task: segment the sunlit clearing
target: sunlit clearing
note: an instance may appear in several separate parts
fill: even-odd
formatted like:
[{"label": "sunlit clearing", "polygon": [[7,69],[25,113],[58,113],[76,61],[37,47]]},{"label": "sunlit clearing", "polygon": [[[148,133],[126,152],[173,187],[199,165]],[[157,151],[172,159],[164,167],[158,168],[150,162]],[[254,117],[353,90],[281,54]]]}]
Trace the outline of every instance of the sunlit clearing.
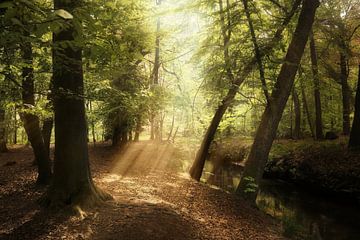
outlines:
[{"label": "sunlit clearing", "polygon": [[123,176],[121,177],[130,176],[145,176],[149,174],[165,170],[172,165],[172,156],[174,152],[174,147],[169,144],[162,144],[155,142],[149,141],[145,141],[147,142],[132,143],[124,148],[114,155],[114,164],[113,168],[111,172],[118,175],[109,175],[107,181],[116,181],[117,176]]}]

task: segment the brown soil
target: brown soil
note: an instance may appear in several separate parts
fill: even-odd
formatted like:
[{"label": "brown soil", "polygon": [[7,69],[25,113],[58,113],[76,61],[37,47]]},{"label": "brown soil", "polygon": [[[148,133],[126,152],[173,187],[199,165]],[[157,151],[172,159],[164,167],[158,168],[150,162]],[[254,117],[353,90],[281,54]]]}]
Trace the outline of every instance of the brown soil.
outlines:
[{"label": "brown soil", "polygon": [[126,240],[147,239],[183,239],[282,239],[279,226],[273,219],[257,210],[251,208],[235,196],[227,193],[190,180],[187,175],[178,170],[181,162],[173,159],[176,154],[176,149],[170,145],[155,145],[149,142],[142,142],[133,145],[120,152],[112,149],[106,144],[90,147],[91,165],[96,184],[113,195],[114,201],[102,206],[87,210],[76,216],[69,214],[65,211],[52,211],[41,208],[37,202],[45,190],[34,185],[36,177],[36,167],[31,164],[33,160],[31,149],[24,147],[11,147],[9,153],[0,154],[0,239],[119,239]]}]

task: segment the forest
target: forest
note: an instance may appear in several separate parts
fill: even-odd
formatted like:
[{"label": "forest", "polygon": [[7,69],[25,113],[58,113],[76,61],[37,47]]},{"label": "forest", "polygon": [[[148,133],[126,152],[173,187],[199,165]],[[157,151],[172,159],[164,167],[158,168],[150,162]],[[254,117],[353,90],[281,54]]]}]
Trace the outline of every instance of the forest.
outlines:
[{"label": "forest", "polygon": [[360,234],[360,0],[47,0],[0,0],[0,239],[106,239],[141,240],[242,239],[359,240]]}]

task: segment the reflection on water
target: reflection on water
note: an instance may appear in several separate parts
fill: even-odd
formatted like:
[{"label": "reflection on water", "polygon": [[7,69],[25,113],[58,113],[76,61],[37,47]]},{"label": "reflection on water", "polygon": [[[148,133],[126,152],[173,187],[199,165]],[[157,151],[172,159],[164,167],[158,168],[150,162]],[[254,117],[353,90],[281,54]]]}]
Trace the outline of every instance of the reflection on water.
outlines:
[{"label": "reflection on water", "polygon": [[[258,207],[268,214],[280,219],[283,223],[284,233],[297,239],[336,240],[360,240],[360,206],[354,202],[343,200],[332,200],[331,197],[321,196],[321,194],[311,193],[301,190],[290,184],[278,181],[265,180],[261,185],[257,201]],[[209,179],[212,184],[229,191],[234,191],[239,181],[240,175],[238,169],[228,168],[219,171]]]},{"label": "reflection on water", "polygon": [[290,221],[297,226],[313,239],[334,240],[360,240],[360,206],[351,201],[336,201],[302,191],[298,190],[292,185],[284,183],[271,181],[263,181],[257,201],[258,206],[267,213],[275,217],[285,220],[288,225]]}]

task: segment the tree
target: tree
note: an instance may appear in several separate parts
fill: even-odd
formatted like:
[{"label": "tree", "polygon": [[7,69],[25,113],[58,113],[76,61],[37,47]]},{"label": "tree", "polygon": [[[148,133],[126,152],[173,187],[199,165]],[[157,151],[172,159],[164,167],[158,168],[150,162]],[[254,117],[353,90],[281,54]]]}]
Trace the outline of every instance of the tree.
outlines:
[{"label": "tree", "polygon": [[307,99],[303,82],[301,71],[299,71],[299,79],[301,91],[302,101],[303,105],[304,115],[306,115],[306,118],[308,123],[312,138],[315,139],[315,134],[313,126],[313,122],[311,117],[308,105]]},{"label": "tree", "polygon": [[340,81],[342,89],[342,93],[343,115],[343,134],[345,135],[349,135],[350,133],[350,100],[351,92],[348,83],[348,64],[347,49],[346,44],[344,40],[340,40],[339,48],[340,54]]},{"label": "tree", "polygon": [[294,105],[295,119],[295,125],[294,130],[292,136],[295,139],[300,139],[301,131],[301,110],[299,97],[295,87],[294,85],[292,92],[292,97]]},{"label": "tree", "polygon": [[322,113],[321,103],[320,88],[320,83],[318,67],[318,60],[315,42],[314,36],[313,32],[311,32],[310,37],[310,47],[311,65],[313,77],[314,87],[315,110],[315,125],[316,139],[320,140],[324,138],[323,132]]},{"label": "tree", "polygon": [[101,202],[110,198],[110,196],[99,189],[94,185],[90,172],[87,139],[87,130],[85,114],[83,73],[82,62],[81,33],[81,21],[75,13],[81,6],[81,2],[74,0],[55,0],[54,5],[55,9],[65,11],[71,14],[64,21],[60,30],[53,34],[53,70],[54,92],[55,132],[55,143],[54,174],[53,182],[48,191],[45,200],[46,204],[52,206],[68,204],[90,205]]},{"label": "tree", "polygon": [[355,110],[353,123],[350,136],[349,142],[349,146],[350,150],[356,151],[360,150],[360,65],[359,63],[358,70],[358,79],[356,96],[355,105]]},{"label": "tree", "polygon": [[5,111],[0,105],[0,153],[3,152],[7,152],[6,139],[6,135],[5,128],[6,130],[5,121]]},{"label": "tree", "polygon": [[267,105],[264,112],[248,157],[246,163],[237,192],[254,204],[257,194],[258,188],[270,150],[284,109],[294,83],[294,79],[300,63],[314,20],[316,10],[319,5],[319,1],[311,0],[304,0],[296,28],[289,46],[280,71],[270,98],[272,100]]},{"label": "tree", "polygon": [[32,108],[35,106],[34,85],[34,76],[32,64],[33,64],[33,59],[32,46],[28,41],[21,45],[22,56],[26,64],[22,71],[22,97],[24,108],[24,110],[22,114],[22,118],[27,135],[33,149],[35,160],[37,164],[38,168],[38,176],[37,183],[44,184],[48,184],[52,176],[49,154],[46,150],[42,134],[40,127],[40,122],[38,116],[32,112]]},{"label": "tree", "polygon": [[[252,71],[254,67],[257,63],[256,57],[252,57],[249,61],[245,63],[243,68],[234,76],[234,80],[231,82],[231,86],[226,95],[223,99],[218,106],[209,126],[207,129],[202,141],[201,145],[196,155],[195,159],[191,168],[190,169],[190,176],[194,179],[198,181],[200,180],[210,146],[214,138],[215,134],[224,114],[234,99],[240,87],[245,80]],[[292,8],[287,14],[280,26],[276,31],[273,37],[263,49],[262,54],[267,55],[271,55],[274,48],[282,38],[282,34],[284,30],[291,20],[293,16],[296,12],[302,0],[298,0],[293,3]]]},{"label": "tree", "polygon": [[[159,85],[159,72],[161,63],[160,62],[160,40],[161,21],[159,16],[157,19],[156,37],[155,44],[155,54],[154,65],[152,75],[152,82],[153,88],[157,88]],[[156,139],[154,140],[162,141],[162,129],[160,126],[161,123],[159,109],[155,109],[157,110],[152,111],[150,115],[151,128],[150,139],[152,140]],[[156,5],[160,7],[162,0],[156,0]]]}]

